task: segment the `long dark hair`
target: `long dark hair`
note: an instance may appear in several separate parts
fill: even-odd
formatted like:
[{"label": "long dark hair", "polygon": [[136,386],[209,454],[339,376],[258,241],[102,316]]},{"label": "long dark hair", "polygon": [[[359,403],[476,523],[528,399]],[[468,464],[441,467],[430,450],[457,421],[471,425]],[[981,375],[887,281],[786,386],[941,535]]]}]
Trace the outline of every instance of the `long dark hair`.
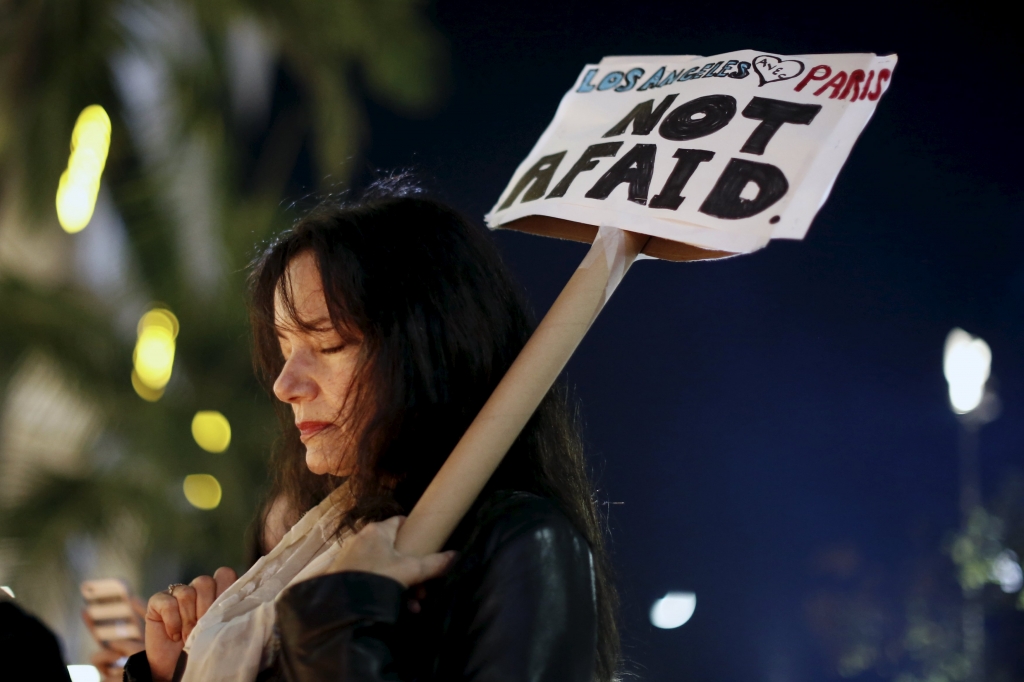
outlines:
[{"label": "long dark hair", "polygon": [[[322,203],[262,252],[250,275],[251,312],[256,370],[269,389],[284,365],[274,326],[274,296],[294,256],[309,251],[316,259],[333,325],[344,335],[356,332],[362,336],[362,356],[354,385],[357,389],[349,418],[359,425],[356,473],[348,480],[356,501],[343,526],[409,512],[527,340],[536,324],[489,236],[446,205],[427,198],[416,186],[400,178],[374,185],[358,201]],[[481,500],[498,491],[525,491],[552,499],[589,543],[594,558],[598,617],[597,680],[614,679],[620,647],[615,620],[616,596],[576,421],[569,409],[564,388],[558,386],[549,393],[492,478]],[[342,482],[338,477],[313,475],[305,465],[303,448],[288,405],[277,403],[283,432],[273,457],[273,496],[285,494],[300,513],[312,508]]]}]

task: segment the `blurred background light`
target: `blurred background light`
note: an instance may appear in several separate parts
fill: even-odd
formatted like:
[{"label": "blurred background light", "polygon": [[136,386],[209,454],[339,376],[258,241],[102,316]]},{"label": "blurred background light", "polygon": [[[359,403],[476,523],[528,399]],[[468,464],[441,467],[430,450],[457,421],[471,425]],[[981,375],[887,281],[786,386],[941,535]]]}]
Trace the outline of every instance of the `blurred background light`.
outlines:
[{"label": "blurred background light", "polygon": [[111,128],[110,119],[103,107],[95,104],[85,108],[80,114],[73,129],[68,166],[59,179],[56,201],[58,219],[63,229],[69,233],[76,233],[84,229],[92,217],[109,148]]},{"label": "blurred background light", "polygon": [[137,331],[140,335],[146,328],[153,327],[162,328],[168,331],[174,337],[178,336],[179,328],[179,323],[177,317],[168,309],[159,307],[155,307],[147,312],[141,317],[137,327]]},{"label": "blurred background light", "polygon": [[959,414],[965,414],[977,408],[984,396],[985,385],[990,375],[992,354],[988,344],[982,339],[974,337],[962,329],[955,328],[949,332],[945,344],[943,369],[949,388],[949,398],[954,411]]},{"label": "blurred background light", "polygon": [[132,384],[138,394],[147,401],[157,401],[163,394],[163,390],[170,379],[172,371],[175,351],[175,341],[179,328],[178,320],[171,311],[161,308],[155,308],[142,315],[138,325],[138,337],[133,356]]},{"label": "blurred background light", "polygon": [[991,577],[998,582],[1002,591],[1008,594],[1020,591],[1024,585],[1024,573],[1015,552],[1007,549],[999,553],[992,563],[991,570]]},{"label": "blurred background light", "polygon": [[5,585],[0,585],[0,591],[6,593],[11,599],[15,598],[14,591],[9,586]]},{"label": "blurred background light", "polygon": [[167,330],[159,327],[151,327],[146,329],[139,335],[133,359],[136,371],[143,383],[152,388],[163,388],[170,379],[175,347],[174,338]]},{"label": "blurred background light", "polygon": [[158,400],[164,395],[164,388],[155,389],[151,388],[145,384],[139,376],[133,367],[131,374],[131,383],[136,393],[145,400],[149,402],[154,402]]},{"label": "blurred background light", "polygon": [[224,451],[228,448],[231,438],[231,430],[230,423],[223,414],[217,411],[199,411],[194,416],[191,427],[193,437],[198,445],[205,450],[212,453],[219,453]]},{"label": "blurred background light", "polygon": [[656,627],[663,629],[673,629],[681,626],[690,620],[695,610],[696,602],[695,592],[669,592],[663,597],[655,601],[650,612],[650,621]]},{"label": "blurred background light", "polygon": [[191,505],[199,509],[208,510],[216,508],[220,503],[222,496],[222,489],[220,483],[214,476],[207,474],[193,474],[185,477],[183,484],[184,495]]},{"label": "blurred background light", "polygon": [[71,682],[101,682],[101,677],[97,668],[91,665],[68,665],[67,668]]}]

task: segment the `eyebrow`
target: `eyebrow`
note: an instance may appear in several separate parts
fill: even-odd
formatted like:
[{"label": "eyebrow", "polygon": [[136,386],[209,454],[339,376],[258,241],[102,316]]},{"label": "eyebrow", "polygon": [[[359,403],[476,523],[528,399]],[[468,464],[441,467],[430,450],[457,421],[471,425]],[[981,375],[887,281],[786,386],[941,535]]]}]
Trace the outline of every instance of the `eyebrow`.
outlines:
[{"label": "eyebrow", "polygon": [[[300,325],[295,325],[300,331],[308,333],[323,333],[336,331],[332,320],[328,317],[321,317],[308,322],[301,322]],[[276,335],[281,336],[283,333],[282,326],[275,324]]]}]

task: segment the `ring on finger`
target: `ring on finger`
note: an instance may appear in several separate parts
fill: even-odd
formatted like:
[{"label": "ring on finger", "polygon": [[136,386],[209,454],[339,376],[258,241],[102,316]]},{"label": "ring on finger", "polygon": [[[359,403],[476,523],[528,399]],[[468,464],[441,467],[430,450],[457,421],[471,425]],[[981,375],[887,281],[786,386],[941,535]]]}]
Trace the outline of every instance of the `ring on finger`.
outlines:
[{"label": "ring on finger", "polygon": [[185,583],[171,583],[166,590],[166,592],[169,596],[173,596],[174,588],[181,586],[185,586]]}]

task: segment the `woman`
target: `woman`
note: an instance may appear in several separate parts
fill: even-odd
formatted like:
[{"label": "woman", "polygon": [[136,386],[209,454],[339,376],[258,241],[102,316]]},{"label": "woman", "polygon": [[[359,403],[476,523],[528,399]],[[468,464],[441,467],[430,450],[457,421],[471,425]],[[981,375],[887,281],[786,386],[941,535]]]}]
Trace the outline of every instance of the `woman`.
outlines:
[{"label": "woman", "polygon": [[[146,650],[129,661],[126,679],[169,679],[201,669],[227,675],[222,658],[251,659],[260,679],[315,680],[554,680],[569,682],[613,679],[618,655],[614,591],[579,439],[561,392],[550,392],[442,553],[422,558],[401,555],[394,549],[395,532],[528,338],[534,323],[490,239],[449,208],[420,196],[416,189],[395,181],[374,188],[357,204],[318,207],[266,251],[255,265],[250,281],[256,367],[280,403],[284,439],[275,460],[275,493],[306,514],[274,550],[234,585],[230,568],[153,596],[147,610]],[[330,529],[331,541],[316,544],[317,528]],[[191,633],[189,659],[178,656]]]}]

